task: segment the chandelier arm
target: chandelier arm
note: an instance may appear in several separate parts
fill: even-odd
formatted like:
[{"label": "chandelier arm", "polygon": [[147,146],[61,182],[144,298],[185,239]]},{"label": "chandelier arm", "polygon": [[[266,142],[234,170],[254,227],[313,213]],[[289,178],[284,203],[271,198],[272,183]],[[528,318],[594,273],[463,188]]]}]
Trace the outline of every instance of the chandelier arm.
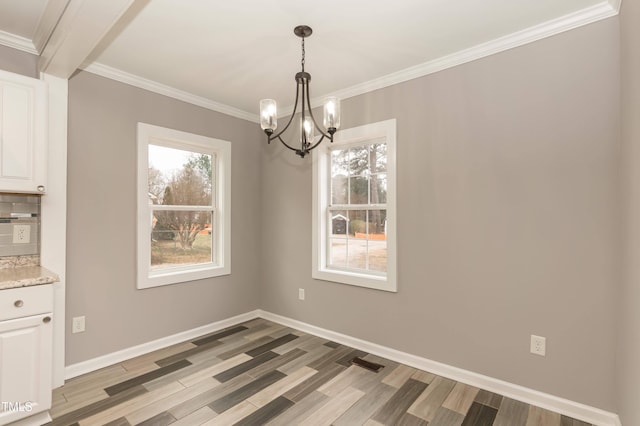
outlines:
[{"label": "chandelier arm", "polygon": [[299,149],[292,147],[285,142],[284,141],[280,136],[274,137],[277,138],[284,146],[293,151],[299,151]]},{"label": "chandelier arm", "polygon": [[322,136],[316,143],[307,149],[307,153],[308,152],[314,149],[323,141],[325,137],[329,137],[322,133],[321,131]]},{"label": "chandelier arm", "polygon": [[282,141],[280,137],[288,128],[292,122],[296,113],[298,104],[299,94],[299,86],[296,82],[296,95],[294,103],[294,109],[292,112],[288,122],[286,125],[281,131],[274,135],[269,137],[269,141],[278,138]]},{"label": "chandelier arm", "polygon": [[[333,142],[333,136],[326,133],[321,128],[316,121],[311,108],[309,92],[309,84],[307,84],[306,87],[306,95],[307,107],[309,111],[309,115],[314,123],[315,127],[320,133],[322,135],[322,139],[320,139],[320,141],[326,137],[327,138],[332,142]],[[314,146],[314,148],[317,144],[317,142]]]}]

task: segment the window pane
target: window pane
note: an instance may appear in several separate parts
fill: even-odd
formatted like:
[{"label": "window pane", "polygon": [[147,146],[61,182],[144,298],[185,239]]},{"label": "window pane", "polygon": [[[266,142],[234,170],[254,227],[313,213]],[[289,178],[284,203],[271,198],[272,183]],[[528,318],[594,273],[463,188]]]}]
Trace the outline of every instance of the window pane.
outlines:
[{"label": "window pane", "polygon": [[366,175],[369,171],[369,156],[368,152],[370,152],[367,145],[359,147],[355,147],[349,150],[349,165],[350,175],[353,176]]},{"label": "window pane", "polygon": [[368,266],[370,270],[386,272],[387,268],[387,252],[386,229],[386,210],[368,210],[368,238],[369,242],[368,251]]},{"label": "window pane", "polygon": [[386,143],[380,143],[378,144],[373,144],[370,146],[369,159],[370,166],[370,170],[372,174],[386,172],[387,170],[387,147]]},{"label": "window pane", "polygon": [[366,269],[367,253],[367,240],[363,238],[348,239],[348,267],[352,269]]},{"label": "window pane", "polygon": [[343,175],[338,175],[333,177],[332,176],[331,187],[331,191],[332,195],[331,200],[332,204],[348,204],[348,190],[347,186],[348,178]]},{"label": "window pane", "polygon": [[387,201],[387,179],[386,174],[373,174],[370,179],[370,190],[371,204],[385,204]]},{"label": "window pane", "polygon": [[348,216],[346,211],[330,211],[331,223],[331,229],[332,237],[338,237],[347,238]]},{"label": "window pane", "polygon": [[369,204],[369,195],[368,191],[369,187],[369,178],[361,176],[356,177],[351,177],[349,181],[350,191],[350,204]]},{"label": "window pane", "polygon": [[336,267],[347,267],[347,238],[330,238],[330,248],[329,265]]},{"label": "window pane", "polygon": [[156,211],[153,214],[151,237],[151,271],[155,270],[177,266],[207,263],[211,263],[213,259],[212,252],[212,225],[213,213],[209,211]]},{"label": "window pane", "polygon": [[149,196],[151,204],[176,205],[185,205],[204,206],[211,205],[215,195],[212,190],[213,186],[213,172],[212,168],[215,164],[215,157],[209,154],[205,154],[150,144],[148,149],[149,159]]},{"label": "window pane", "polygon": [[367,234],[366,225],[366,210],[352,210],[348,212],[349,222],[348,220],[349,231],[349,235],[353,237],[360,238],[366,238],[366,232]]}]

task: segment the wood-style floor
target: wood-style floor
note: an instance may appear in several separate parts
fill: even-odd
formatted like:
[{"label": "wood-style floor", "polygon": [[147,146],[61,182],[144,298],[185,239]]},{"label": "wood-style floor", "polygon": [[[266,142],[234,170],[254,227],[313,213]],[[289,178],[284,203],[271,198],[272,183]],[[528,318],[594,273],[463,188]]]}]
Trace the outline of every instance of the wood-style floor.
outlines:
[{"label": "wood-style floor", "polygon": [[[51,425],[210,425],[393,425],[468,426],[472,425],[519,426],[584,426],[588,424],[552,412],[422,371],[261,319],[256,319],[192,341],[179,344],[72,379],[54,391]],[[350,362],[355,356],[383,366],[378,372],[374,372]]]}]

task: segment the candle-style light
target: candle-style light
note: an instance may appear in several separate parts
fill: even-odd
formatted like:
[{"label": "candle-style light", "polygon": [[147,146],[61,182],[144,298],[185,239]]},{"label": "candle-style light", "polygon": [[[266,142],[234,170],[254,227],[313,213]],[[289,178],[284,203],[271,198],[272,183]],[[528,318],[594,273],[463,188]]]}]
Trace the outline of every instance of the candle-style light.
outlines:
[{"label": "candle-style light", "polygon": [[[333,135],[340,126],[340,100],[336,97],[327,97],[324,103],[324,117],[323,124],[326,131],[321,130],[312,114],[309,93],[309,83],[312,76],[304,70],[305,60],[305,38],[312,34],[312,28],[302,25],[294,28],[294,34],[302,38],[302,47],[301,72],[296,73],[296,95],[293,111],[286,126],[278,133],[273,134],[277,127],[277,106],[274,99],[264,99],[260,101],[260,124],[267,136],[268,144],[275,138],[302,158],[315,148],[326,138],[333,142]],[[289,127],[297,111],[299,98],[301,99],[300,138],[300,148],[294,147],[285,142],[281,136]],[[321,136],[319,140],[315,141],[315,131],[316,127]]]}]

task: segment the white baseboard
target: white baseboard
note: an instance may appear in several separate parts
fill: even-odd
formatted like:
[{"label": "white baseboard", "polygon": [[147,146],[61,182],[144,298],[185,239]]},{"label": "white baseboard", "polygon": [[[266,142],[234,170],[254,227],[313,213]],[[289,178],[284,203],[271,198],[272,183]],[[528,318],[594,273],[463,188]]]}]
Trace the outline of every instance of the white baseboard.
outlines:
[{"label": "white baseboard", "polygon": [[103,368],[144,354],[206,335],[222,329],[242,323],[258,317],[260,311],[256,310],[189,330],[149,342],[74,364],[65,367],[65,380]]},{"label": "white baseboard", "polygon": [[374,343],[318,327],[313,325],[258,309],[247,313],[163,338],[65,367],[65,378],[69,379],[141,355],[198,337],[259,317],[374,354],[403,364],[511,398],[529,404],[549,410],[599,426],[622,426],[617,414],[497,379],[400,351]]},{"label": "white baseboard", "polygon": [[486,390],[529,404],[549,410],[599,426],[622,426],[618,415],[613,413],[504,381],[400,351],[350,336],[328,330],[299,321],[258,309],[258,315],[262,318],[352,347],[416,368],[463,383]]}]

